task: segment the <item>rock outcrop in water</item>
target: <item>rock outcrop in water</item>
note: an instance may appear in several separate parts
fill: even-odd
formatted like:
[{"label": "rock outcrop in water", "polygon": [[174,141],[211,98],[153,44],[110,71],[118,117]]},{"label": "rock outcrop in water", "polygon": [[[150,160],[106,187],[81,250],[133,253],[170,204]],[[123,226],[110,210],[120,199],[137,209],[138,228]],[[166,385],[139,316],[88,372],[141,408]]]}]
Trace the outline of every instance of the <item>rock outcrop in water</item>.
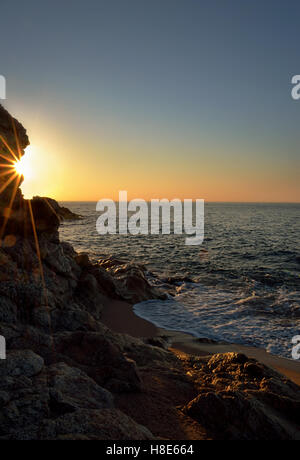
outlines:
[{"label": "rock outcrop in water", "polygon": [[[125,299],[133,302],[161,296],[145,279],[143,268],[110,259],[92,263],[86,254],[78,254],[68,243],[60,242],[58,231],[60,220],[52,204],[41,198],[35,198],[29,202],[24,199],[14,180],[0,195],[1,232],[0,267],[0,334],[6,338],[8,359],[0,361],[0,439],[150,439],[160,437],[168,439],[223,438],[269,439],[298,437],[299,413],[299,388],[278,374],[245,357],[225,355],[202,359],[191,358],[179,359],[174,354],[159,347],[159,338],[150,345],[141,340],[112,332],[100,322],[103,305],[111,299]],[[9,163],[11,151],[23,153],[28,141],[25,129],[4,110],[0,107],[1,156]],[[252,416],[248,420],[245,416],[245,410]]]},{"label": "rock outcrop in water", "polygon": [[58,217],[60,221],[81,220],[82,216],[72,212],[71,210],[63,206],[60,206],[57,201],[51,198],[45,197],[34,197],[33,200],[39,200],[46,201],[49,207],[51,207]]}]

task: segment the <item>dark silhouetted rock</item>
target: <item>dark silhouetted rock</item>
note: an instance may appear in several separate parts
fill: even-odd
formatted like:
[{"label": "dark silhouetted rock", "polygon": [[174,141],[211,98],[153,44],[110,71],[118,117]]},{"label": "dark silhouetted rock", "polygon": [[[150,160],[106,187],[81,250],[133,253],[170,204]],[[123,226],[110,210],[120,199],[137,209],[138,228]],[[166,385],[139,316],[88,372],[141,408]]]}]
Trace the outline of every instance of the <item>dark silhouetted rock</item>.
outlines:
[{"label": "dark silhouetted rock", "polygon": [[131,263],[127,263],[123,261],[111,258],[99,260],[98,263],[99,267],[106,270],[112,277],[117,291],[120,297],[133,303],[136,303],[151,299],[166,299],[167,295],[155,287],[150,284],[145,275],[144,267]]},{"label": "dark silhouetted rock", "polygon": [[26,131],[19,121],[14,118],[0,104],[0,155],[1,163],[0,170],[1,174],[0,179],[0,212],[1,221],[6,216],[4,213],[8,208],[10,203],[14,209],[18,209],[22,200],[22,195],[19,188],[16,192],[15,198],[11,204],[11,200],[15,187],[20,186],[22,179],[21,177],[16,177],[8,183],[14,172],[12,169],[8,175],[6,175],[8,169],[4,166],[9,166],[24,155],[24,150],[29,144],[29,140]]},{"label": "dark silhouetted rock", "polygon": [[47,203],[48,207],[50,207],[54,212],[60,221],[71,220],[81,220],[82,216],[72,212],[71,210],[63,206],[60,206],[58,202],[55,200],[51,198],[45,197],[34,197],[33,200],[42,200]]}]

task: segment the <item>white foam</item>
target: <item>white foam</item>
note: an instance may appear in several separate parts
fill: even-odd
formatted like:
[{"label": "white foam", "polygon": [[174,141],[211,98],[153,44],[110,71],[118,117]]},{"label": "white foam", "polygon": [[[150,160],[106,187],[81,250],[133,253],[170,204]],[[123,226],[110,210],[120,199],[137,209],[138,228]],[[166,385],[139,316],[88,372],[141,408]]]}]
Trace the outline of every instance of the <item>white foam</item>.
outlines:
[{"label": "white foam", "polygon": [[[141,317],[150,321],[159,327],[171,330],[175,330],[189,333],[197,337],[203,337],[214,340],[260,347],[271,353],[291,358],[291,340],[293,336],[299,334],[300,328],[300,318],[291,319],[278,314],[278,299],[272,303],[267,295],[263,297],[254,294],[243,298],[239,297],[240,293],[189,283],[178,288],[176,296],[165,301],[157,300],[151,300],[134,305],[134,312]],[[280,304],[282,309],[291,307],[287,299]]]}]

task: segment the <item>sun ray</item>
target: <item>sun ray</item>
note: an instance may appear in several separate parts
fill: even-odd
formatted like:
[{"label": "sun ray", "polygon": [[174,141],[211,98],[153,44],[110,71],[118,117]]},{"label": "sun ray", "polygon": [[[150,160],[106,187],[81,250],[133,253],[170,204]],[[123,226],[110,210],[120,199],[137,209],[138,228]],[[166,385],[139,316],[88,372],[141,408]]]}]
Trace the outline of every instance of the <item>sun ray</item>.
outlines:
[{"label": "sun ray", "polygon": [[10,174],[14,174],[15,172],[13,168],[10,170],[1,172],[0,175],[0,177],[6,176]]},{"label": "sun ray", "polygon": [[[6,158],[9,162],[10,160],[13,164],[14,161],[18,161],[19,160],[18,158],[10,147],[6,141],[3,137],[3,136],[0,135],[0,139],[1,139],[3,143],[9,151],[14,159],[15,160],[11,160],[7,158]],[[4,159],[5,158],[2,154],[1,157],[2,155]]]},{"label": "sun ray", "polygon": [[[21,161],[24,157],[20,145],[14,119],[12,117],[12,122],[17,149],[17,156],[4,138],[0,134],[0,140],[6,148],[9,153],[8,155],[3,152],[0,153],[0,158],[6,162],[0,164],[1,171],[0,173],[0,177],[10,176],[0,188],[0,194],[15,180],[14,184],[11,191],[10,201],[4,213],[4,220],[0,232],[0,248],[3,244],[3,238],[8,221],[11,216],[12,209],[15,198],[22,179],[23,173],[27,175],[28,169],[26,164]],[[43,303],[49,316],[50,334],[52,345],[51,347],[54,354],[55,351],[51,320],[48,302],[43,265],[41,255],[39,240],[31,202],[30,200],[21,202],[21,204],[24,211],[27,203],[28,205],[29,213],[32,229],[38,262],[39,272],[41,280],[42,288]],[[57,215],[57,214],[46,198],[45,201],[52,211]],[[24,234],[27,234],[28,229],[24,219]]]},{"label": "sun ray", "polygon": [[4,220],[0,233],[0,243],[2,246],[2,240],[5,230],[8,220],[11,214],[12,206],[15,199],[16,194],[18,189],[21,178],[19,177],[18,177],[14,185],[14,189],[13,189],[11,198],[9,204],[7,208],[7,213],[6,211]]},{"label": "sun ray", "polygon": [[51,342],[51,346],[53,357],[55,352],[55,348],[53,334],[51,317],[49,308],[47,292],[45,281],[43,266],[42,262],[39,242],[32,207],[31,200],[28,200],[28,205],[30,216],[32,227],[34,238],[39,265],[40,274],[41,278],[44,297],[46,311],[49,316],[49,322]]},{"label": "sun ray", "polygon": [[45,197],[43,198],[46,203],[52,211],[56,216],[60,221],[60,219],[57,213],[53,207],[49,202],[47,198]]},{"label": "sun ray", "polygon": [[0,189],[0,194],[4,191],[13,180],[17,177],[18,177],[17,173],[15,171],[12,176],[11,178],[6,181]]},{"label": "sun ray", "polygon": [[13,117],[11,117],[13,127],[15,138],[16,143],[17,147],[18,160],[20,160],[22,156],[21,151],[19,140],[15,124],[15,121]]},{"label": "sun ray", "polygon": [[30,216],[32,227],[34,238],[39,265],[40,273],[43,284],[44,284],[44,275],[42,262],[41,258],[40,247],[37,232],[34,217],[33,213],[32,208],[31,200],[28,200],[28,205]]},{"label": "sun ray", "polygon": [[14,162],[14,160],[12,160],[6,156],[0,153],[0,157],[7,161],[11,164],[15,163]]},{"label": "sun ray", "polygon": [[6,164],[2,163],[0,165],[1,168],[9,168],[14,169],[14,163],[10,164]]}]

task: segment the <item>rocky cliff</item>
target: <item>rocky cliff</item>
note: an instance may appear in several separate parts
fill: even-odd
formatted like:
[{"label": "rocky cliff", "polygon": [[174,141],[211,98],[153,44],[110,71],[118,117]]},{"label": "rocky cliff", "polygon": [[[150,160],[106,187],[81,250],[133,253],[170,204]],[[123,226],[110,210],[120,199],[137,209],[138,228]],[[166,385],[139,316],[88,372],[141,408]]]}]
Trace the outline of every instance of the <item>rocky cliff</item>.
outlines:
[{"label": "rocky cliff", "polygon": [[[0,259],[0,334],[7,339],[7,360],[0,360],[0,439],[151,439],[155,437],[167,439],[294,439],[299,438],[299,388],[279,374],[242,355],[229,354],[203,358],[177,356],[163,348],[163,342],[158,339],[150,345],[143,340],[112,332],[100,322],[103,305],[111,299],[123,299],[134,302],[161,295],[148,282],[140,267],[111,260],[103,260],[93,264],[85,254],[77,254],[68,243],[60,242],[58,232],[60,220],[52,204],[43,198],[24,200],[19,189],[20,179],[15,176],[5,189],[6,174],[1,176],[0,211],[1,238]],[[21,156],[29,142],[25,129],[0,106],[0,153],[2,160],[1,172],[5,174],[13,156]]]},{"label": "rocky cliff", "polygon": [[19,188],[22,182],[22,178],[12,177],[11,170],[12,163],[13,163],[20,159],[24,154],[24,150],[29,144],[29,140],[26,131],[21,124],[6,111],[2,105],[0,105],[0,152],[1,164],[0,187],[1,211],[7,207],[8,207],[11,201],[11,197],[15,195],[14,205],[14,209],[18,209],[22,195]]}]

